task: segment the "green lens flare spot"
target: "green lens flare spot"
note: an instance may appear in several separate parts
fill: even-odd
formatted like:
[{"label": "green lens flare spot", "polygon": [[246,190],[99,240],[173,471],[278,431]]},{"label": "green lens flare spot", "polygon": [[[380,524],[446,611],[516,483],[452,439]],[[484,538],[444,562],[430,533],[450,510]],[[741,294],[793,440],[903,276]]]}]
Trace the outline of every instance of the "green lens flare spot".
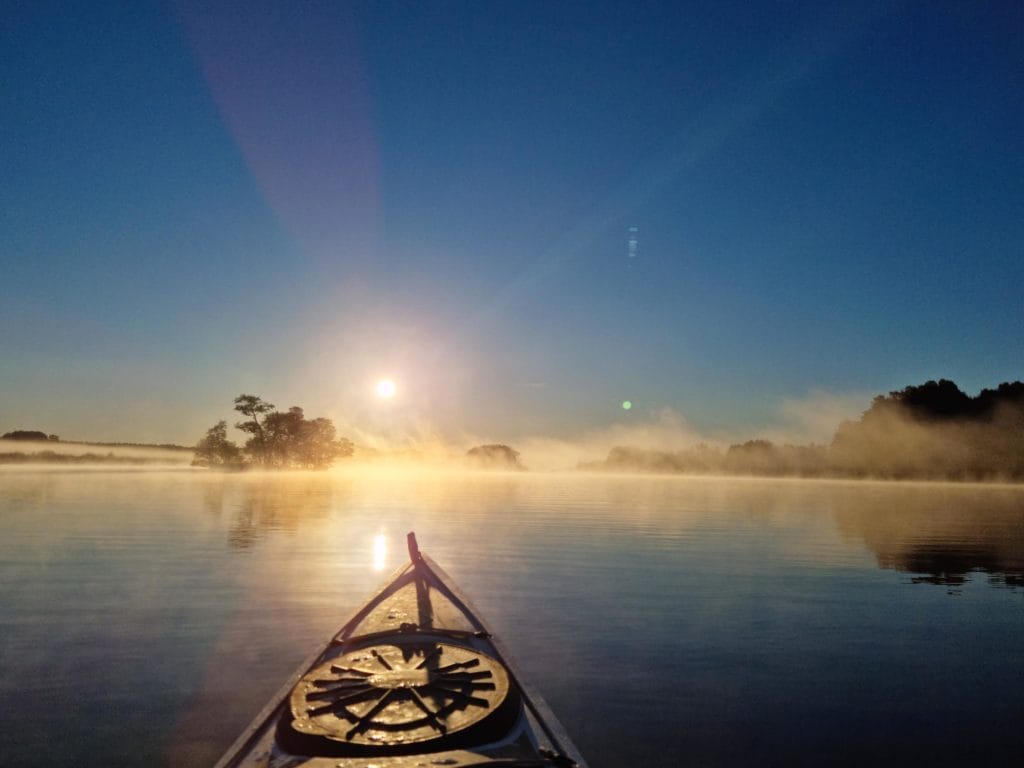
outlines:
[{"label": "green lens flare spot", "polygon": [[630,410],[632,407],[632,403],[630,400],[626,400],[622,402],[622,408],[625,410]]}]

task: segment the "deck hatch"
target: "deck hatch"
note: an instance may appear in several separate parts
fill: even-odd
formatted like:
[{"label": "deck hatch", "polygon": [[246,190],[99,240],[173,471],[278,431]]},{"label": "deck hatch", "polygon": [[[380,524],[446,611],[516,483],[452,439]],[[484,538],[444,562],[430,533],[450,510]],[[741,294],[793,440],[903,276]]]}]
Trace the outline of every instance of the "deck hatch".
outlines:
[{"label": "deck hatch", "polygon": [[480,722],[498,709],[509,693],[509,677],[502,663],[468,646],[444,642],[424,642],[410,639],[409,643],[377,645],[348,652],[310,670],[294,688],[290,700],[293,728],[300,733],[355,745],[388,747],[426,741],[455,734]]}]

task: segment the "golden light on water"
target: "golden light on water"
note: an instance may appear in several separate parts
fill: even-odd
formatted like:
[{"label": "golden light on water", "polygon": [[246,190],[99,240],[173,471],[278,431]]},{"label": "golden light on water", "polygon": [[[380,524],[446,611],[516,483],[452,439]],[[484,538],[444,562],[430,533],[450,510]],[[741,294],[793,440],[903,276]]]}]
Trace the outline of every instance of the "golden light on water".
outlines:
[{"label": "golden light on water", "polygon": [[375,389],[377,396],[383,399],[390,399],[396,394],[396,386],[393,380],[389,379],[382,379],[376,385]]},{"label": "golden light on water", "polygon": [[374,537],[373,544],[373,570],[378,571],[385,569],[387,558],[387,542],[384,534],[378,534]]}]

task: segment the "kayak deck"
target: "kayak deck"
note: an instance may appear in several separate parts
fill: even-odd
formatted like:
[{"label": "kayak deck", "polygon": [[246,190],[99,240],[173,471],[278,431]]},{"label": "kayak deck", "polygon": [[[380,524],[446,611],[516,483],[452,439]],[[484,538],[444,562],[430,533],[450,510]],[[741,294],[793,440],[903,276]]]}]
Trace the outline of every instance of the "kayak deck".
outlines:
[{"label": "kayak deck", "polygon": [[499,641],[492,636],[466,598],[438,565],[419,551],[413,534],[409,534],[410,560],[334,636],[327,646],[307,661],[232,746],[216,766],[340,768],[398,768],[500,766],[586,768],[584,761],[542,699],[520,680]]}]

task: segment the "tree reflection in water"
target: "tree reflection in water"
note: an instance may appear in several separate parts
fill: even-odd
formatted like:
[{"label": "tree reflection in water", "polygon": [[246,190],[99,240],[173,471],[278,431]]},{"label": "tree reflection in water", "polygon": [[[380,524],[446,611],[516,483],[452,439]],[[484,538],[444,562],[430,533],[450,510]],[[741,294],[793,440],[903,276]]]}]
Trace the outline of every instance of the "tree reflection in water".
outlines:
[{"label": "tree reflection in water", "polygon": [[970,581],[972,573],[985,573],[991,585],[1011,588],[1024,587],[1024,516],[1019,489],[925,484],[904,486],[879,484],[871,494],[836,495],[833,500],[836,523],[843,534],[862,539],[873,552],[880,567],[911,574],[911,581],[957,588]]},{"label": "tree reflection in water", "polygon": [[283,473],[249,473],[213,478],[203,487],[203,504],[208,513],[219,517],[226,511],[232,516],[228,532],[228,543],[232,549],[249,549],[271,531],[294,531],[305,521],[323,519],[328,515],[339,486],[337,479],[322,473],[287,472]]}]

